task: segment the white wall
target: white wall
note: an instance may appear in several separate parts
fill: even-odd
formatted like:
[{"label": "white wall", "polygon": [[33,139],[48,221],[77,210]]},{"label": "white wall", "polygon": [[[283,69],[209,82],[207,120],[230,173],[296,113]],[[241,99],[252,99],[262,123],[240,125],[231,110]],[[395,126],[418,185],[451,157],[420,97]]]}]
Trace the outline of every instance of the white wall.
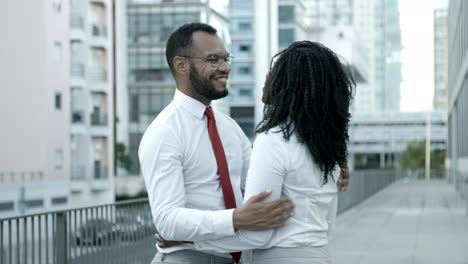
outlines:
[{"label": "white wall", "polygon": [[[68,127],[69,122],[68,91],[68,59],[66,55],[68,48],[64,27],[68,26],[68,16],[61,14],[54,16],[51,1],[37,1],[20,0],[16,1],[3,1],[0,10],[0,30],[2,37],[0,44],[0,52],[2,60],[0,67],[0,146],[0,171],[13,172],[17,174],[22,172],[41,171],[45,177],[64,177],[68,167],[67,151],[63,149],[63,162],[61,170],[56,170],[54,160],[55,149],[68,145],[69,132]],[[54,59],[54,45],[55,41],[62,42],[61,63],[57,63]],[[60,91],[62,95],[62,111],[55,110],[54,99],[56,91]],[[46,30],[49,25],[54,25],[57,31],[53,32]]]}]

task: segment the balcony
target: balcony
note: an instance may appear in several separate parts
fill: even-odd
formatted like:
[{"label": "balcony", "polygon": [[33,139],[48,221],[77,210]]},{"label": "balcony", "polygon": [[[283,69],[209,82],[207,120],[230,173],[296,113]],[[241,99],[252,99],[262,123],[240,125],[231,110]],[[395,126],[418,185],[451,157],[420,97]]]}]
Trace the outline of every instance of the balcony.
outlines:
[{"label": "balcony", "polygon": [[109,114],[97,111],[96,111],[92,113],[91,112],[90,118],[92,127],[93,126],[107,126],[108,124],[108,115]]},{"label": "balcony", "polygon": [[100,38],[106,38],[107,36],[107,26],[98,24],[95,23],[91,25],[91,33],[93,37]]},{"label": "balcony", "polygon": [[70,73],[73,78],[78,78],[83,79],[85,78],[86,68],[84,64],[80,63],[72,63],[72,64],[70,68]]},{"label": "balcony", "polygon": [[71,29],[82,30],[84,30],[85,26],[84,25],[84,18],[81,14],[73,13],[72,13],[70,17],[70,25]]},{"label": "balcony", "polygon": [[107,70],[101,67],[91,66],[88,70],[88,77],[89,81],[94,82],[106,82],[107,80]]},{"label": "balcony", "polygon": [[73,164],[73,160],[72,162],[71,171],[71,180],[81,181],[86,179],[86,173],[85,166],[81,164]]},{"label": "balcony", "polygon": [[94,168],[94,174],[93,172],[94,179],[107,179],[108,177],[108,166],[104,165],[103,164],[102,166],[100,161],[95,161]]},{"label": "balcony", "polygon": [[62,264],[73,263],[114,263],[118,262],[127,263],[149,263],[154,256],[155,252],[153,236],[155,232],[148,201],[143,199],[105,205],[53,212],[49,212],[12,218],[0,219],[0,263],[58,263]]}]

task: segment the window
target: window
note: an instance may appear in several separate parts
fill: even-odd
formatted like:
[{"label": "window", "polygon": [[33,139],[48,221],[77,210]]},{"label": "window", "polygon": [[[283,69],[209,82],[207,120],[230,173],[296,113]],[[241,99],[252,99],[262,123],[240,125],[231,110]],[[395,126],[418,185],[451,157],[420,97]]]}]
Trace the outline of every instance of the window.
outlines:
[{"label": "window", "polygon": [[252,29],[252,23],[250,22],[239,22],[239,31],[251,31]]},{"label": "window", "polygon": [[14,209],[14,202],[0,202],[0,212],[3,211],[9,211]]},{"label": "window", "polygon": [[241,43],[243,44],[239,44],[238,48],[238,52],[242,54],[242,53],[251,54],[252,48],[252,43]]},{"label": "window", "polygon": [[278,39],[279,37],[278,41],[280,46],[287,46],[294,41],[295,37],[295,33],[294,29],[281,29],[279,30]]},{"label": "window", "polygon": [[294,13],[294,6],[290,5],[285,5],[287,6],[279,6],[278,9],[278,16],[279,22],[294,22],[294,18],[295,14]]},{"label": "window", "polygon": [[239,67],[239,74],[247,75],[251,73],[251,67],[249,66],[245,66],[243,67]]},{"label": "window", "polygon": [[32,199],[30,200],[25,200],[24,203],[27,208],[40,207],[42,207],[44,203],[43,200],[44,199]]},{"label": "window", "polygon": [[55,62],[60,63],[62,62],[62,44],[59,42],[55,42],[54,44],[53,57]]},{"label": "window", "polygon": [[53,1],[52,5],[54,10],[58,13],[62,12],[61,11],[62,5],[62,0],[53,0]]},{"label": "window", "polygon": [[62,108],[62,98],[61,93],[56,93],[55,96],[55,109],[57,110],[61,110]]},{"label": "window", "polygon": [[65,204],[67,203],[67,197],[54,197],[51,199],[52,205],[56,205]]},{"label": "window", "polygon": [[56,149],[55,152],[55,167],[57,170],[62,169],[63,165],[63,150],[61,149]]}]

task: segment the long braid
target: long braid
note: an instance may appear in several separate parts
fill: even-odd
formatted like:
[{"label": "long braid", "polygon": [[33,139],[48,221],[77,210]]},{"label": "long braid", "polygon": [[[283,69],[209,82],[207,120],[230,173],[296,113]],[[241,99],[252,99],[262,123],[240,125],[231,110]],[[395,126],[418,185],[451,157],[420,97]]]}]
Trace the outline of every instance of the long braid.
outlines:
[{"label": "long braid", "polygon": [[315,162],[323,173],[323,184],[328,183],[328,177],[337,165],[343,168],[347,154],[348,126],[350,117],[349,108],[355,83],[349,73],[341,64],[335,53],[321,44],[308,41],[299,41],[292,44],[286,49],[274,56],[270,72],[265,83],[264,94],[265,105],[263,118],[257,126],[257,133],[265,132],[274,127],[279,126],[284,138],[288,141],[292,134],[296,133],[300,142],[306,144]]}]

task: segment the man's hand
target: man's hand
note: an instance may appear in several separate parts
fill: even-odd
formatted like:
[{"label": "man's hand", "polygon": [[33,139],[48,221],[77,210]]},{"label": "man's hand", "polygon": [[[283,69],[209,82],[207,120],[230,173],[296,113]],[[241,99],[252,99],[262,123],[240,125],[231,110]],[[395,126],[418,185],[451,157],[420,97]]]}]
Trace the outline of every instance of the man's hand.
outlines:
[{"label": "man's hand", "polygon": [[168,248],[179,245],[179,244],[186,243],[191,243],[193,242],[181,241],[168,241],[163,239],[157,231],[154,236],[157,241],[157,243],[160,248]]},{"label": "man's hand", "polygon": [[345,167],[341,169],[340,178],[337,183],[338,188],[340,192],[345,192],[347,189],[349,182],[350,175],[348,166],[345,163]]},{"label": "man's hand", "polygon": [[272,193],[270,191],[266,191],[254,196],[253,196],[241,207],[234,210],[233,217],[234,226],[235,230],[264,230],[276,228],[284,226],[291,215],[292,210],[294,207],[292,203],[288,198],[284,197],[271,202],[261,202]]}]

